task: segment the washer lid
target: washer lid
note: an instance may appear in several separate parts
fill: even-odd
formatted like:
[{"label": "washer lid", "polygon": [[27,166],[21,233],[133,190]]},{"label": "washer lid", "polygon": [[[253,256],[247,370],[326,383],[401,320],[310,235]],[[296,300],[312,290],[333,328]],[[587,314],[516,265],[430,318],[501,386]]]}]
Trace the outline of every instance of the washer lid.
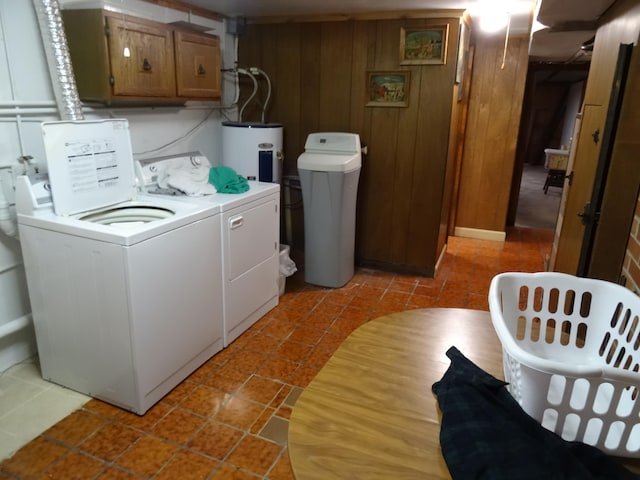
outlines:
[{"label": "washer lid", "polygon": [[116,204],[133,199],[136,193],[132,151],[128,120],[124,119],[108,119],[104,120],[43,122],[42,129],[54,208],[56,215],[71,215]]},{"label": "washer lid", "polygon": [[313,153],[305,152],[300,155],[297,163],[298,169],[314,171],[335,172],[350,172],[361,168],[361,153],[347,155],[343,154],[335,154],[312,152]]}]

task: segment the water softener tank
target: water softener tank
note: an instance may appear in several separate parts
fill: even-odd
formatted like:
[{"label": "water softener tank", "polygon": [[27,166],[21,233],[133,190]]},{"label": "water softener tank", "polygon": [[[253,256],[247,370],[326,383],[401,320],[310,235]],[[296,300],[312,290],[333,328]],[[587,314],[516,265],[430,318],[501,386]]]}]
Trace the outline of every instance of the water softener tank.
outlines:
[{"label": "water softener tank", "polygon": [[343,286],[352,278],[354,271],[355,229],[357,190],[361,166],[361,147],[359,135],[352,133],[330,132],[326,133],[313,133],[308,136],[305,145],[305,151],[298,157],[298,169],[300,177],[303,201],[305,242],[305,281],[312,284],[335,288]]},{"label": "water softener tank", "polygon": [[232,168],[239,174],[250,180],[256,180],[266,182],[280,183],[281,167],[283,156],[283,128],[281,124],[275,123],[229,122],[222,122],[222,164]]}]

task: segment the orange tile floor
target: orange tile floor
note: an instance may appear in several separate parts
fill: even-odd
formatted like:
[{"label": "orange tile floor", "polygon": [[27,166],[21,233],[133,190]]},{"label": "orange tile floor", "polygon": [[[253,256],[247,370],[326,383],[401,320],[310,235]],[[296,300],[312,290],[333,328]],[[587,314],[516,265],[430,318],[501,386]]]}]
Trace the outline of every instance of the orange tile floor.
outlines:
[{"label": "orange tile floor", "polygon": [[542,271],[552,240],[552,231],[515,228],[509,230],[505,243],[450,237],[446,255],[435,279],[358,268],[354,277],[344,288],[328,289],[306,285],[300,272],[287,280],[287,293],[281,297],[279,306],[272,310],[226,349],[212,358],[141,417],[96,400],[91,400],[19,450],[14,456],[0,463],[0,479],[101,479],[235,479],[293,479],[286,444],[288,420],[297,397],[349,333],[368,320],[392,312],[425,307],[455,307],[488,310],[487,293],[491,277],[502,271]]}]

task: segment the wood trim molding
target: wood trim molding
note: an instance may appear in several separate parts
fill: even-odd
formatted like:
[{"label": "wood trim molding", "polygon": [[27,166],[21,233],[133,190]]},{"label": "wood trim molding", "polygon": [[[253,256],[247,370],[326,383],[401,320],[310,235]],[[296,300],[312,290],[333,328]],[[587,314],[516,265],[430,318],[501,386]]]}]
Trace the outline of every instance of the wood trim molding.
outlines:
[{"label": "wood trim molding", "polygon": [[300,23],[317,22],[348,21],[385,20],[408,19],[451,18],[461,18],[466,10],[458,9],[448,9],[446,10],[422,10],[400,11],[364,12],[356,12],[345,14],[328,14],[306,15],[282,16],[260,17],[253,17],[247,18],[247,23],[252,24]]},{"label": "wood trim molding", "polygon": [[438,273],[444,259],[447,251],[448,249],[448,244],[445,244],[441,251],[436,263],[434,270],[434,278]]},{"label": "wood trim molding", "polygon": [[506,232],[495,231],[478,229],[463,227],[456,227],[454,233],[455,236],[469,238],[484,240],[499,241],[504,242],[506,239]]},{"label": "wood trim molding", "polygon": [[[465,10],[461,9],[436,9],[430,10],[391,11],[373,12],[357,12],[346,14],[337,13],[333,14],[303,15],[293,15],[254,17],[247,18],[247,23],[256,24],[321,22],[336,21],[369,20],[417,19],[440,18],[460,18],[465,14]],[[194,14],[206,18],[218,21],[223,21],[226,17],[222,14],[199,7],[188,5],[178,0],[142,0],[156,5]]]},{"label": "wood trim molding", "polygon": [[223,21],[225,17],[224,15],[205,9],[198,7],[185,4],[177,0],[143,0],[156,5],[194,14],[204,18],[219,21]]}]

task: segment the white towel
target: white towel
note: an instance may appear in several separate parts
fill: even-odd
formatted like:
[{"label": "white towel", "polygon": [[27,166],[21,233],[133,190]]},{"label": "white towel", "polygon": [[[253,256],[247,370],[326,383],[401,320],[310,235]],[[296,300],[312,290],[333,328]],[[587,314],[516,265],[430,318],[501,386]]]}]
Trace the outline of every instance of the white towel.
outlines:
[{"label": "white towel", "polygon": [[199,196],[217,193],[216,187],[209,183],[209,173],[210,167],[201,165],[197,165],[188,169],[180,168],[169,168],[161,172],[158,177],[158,185],[163,188],[172,187],[177,189],[189,196]]}]

